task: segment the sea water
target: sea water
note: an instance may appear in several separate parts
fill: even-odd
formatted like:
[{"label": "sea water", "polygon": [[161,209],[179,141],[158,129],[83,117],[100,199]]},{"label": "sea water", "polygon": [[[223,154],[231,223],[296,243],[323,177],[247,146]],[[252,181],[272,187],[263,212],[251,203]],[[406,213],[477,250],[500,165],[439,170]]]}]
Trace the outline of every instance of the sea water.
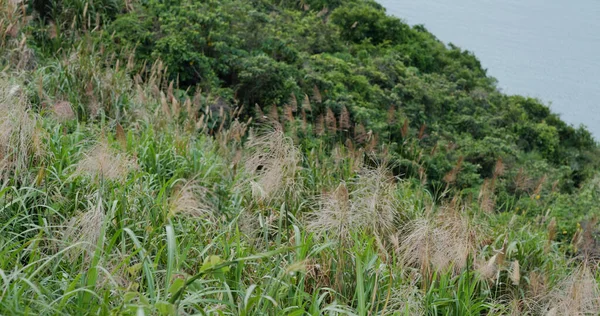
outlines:
[{"label": "sea water", "polygon": [[498,86],[504,93],[524,95],[539,98],[567,122],[576,126],[585,125],[600,142],[600,0],[415,0],[411,1],[397,0],[379,0],[389,14],[399,17],[411,25],[422,24],[441,41],[454,44],[475,54],[487,70],[489,75],[498,79]]}]

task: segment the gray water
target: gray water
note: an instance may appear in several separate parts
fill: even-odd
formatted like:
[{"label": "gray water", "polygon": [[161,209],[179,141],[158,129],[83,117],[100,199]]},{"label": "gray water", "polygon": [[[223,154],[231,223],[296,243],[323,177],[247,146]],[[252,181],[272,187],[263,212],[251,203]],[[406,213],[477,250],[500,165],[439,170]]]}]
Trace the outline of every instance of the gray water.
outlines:
[{"label": "gray water", "polygon": [[411,25],[422,24],[439,39],[446,43],[452,43],[466,50],[474,52],[490,75],[498,79],[498,86],[504,93],[525,95],[538,98],[547,104],[567,122],[576,126],[583,124],[600,140],[600,0],[416,0],[412,1],[396,0],[377,0],[387,9],[389,14],[399,17]]}]

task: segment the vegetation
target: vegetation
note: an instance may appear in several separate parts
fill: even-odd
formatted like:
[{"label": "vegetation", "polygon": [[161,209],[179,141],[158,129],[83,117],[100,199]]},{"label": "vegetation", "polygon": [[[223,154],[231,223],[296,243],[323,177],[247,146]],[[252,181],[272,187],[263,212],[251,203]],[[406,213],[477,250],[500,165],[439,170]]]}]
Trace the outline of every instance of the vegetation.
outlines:
[{"label": "vegetation", "polygon": [[600,197],[600,147],[585,128],[568,126],[538,100],[501,94],[473,54],[440,42],[422,26],[410,27],[370,0],[245,0],[48,1],[0,0],[0,208],[0,314],[249,315],[599,315],[600,311],[598,224]]}]

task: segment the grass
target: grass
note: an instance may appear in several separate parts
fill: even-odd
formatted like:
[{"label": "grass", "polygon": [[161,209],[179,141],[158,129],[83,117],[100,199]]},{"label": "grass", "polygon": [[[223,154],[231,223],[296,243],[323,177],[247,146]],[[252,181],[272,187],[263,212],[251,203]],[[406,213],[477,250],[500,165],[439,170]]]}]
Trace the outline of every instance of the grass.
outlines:
[{"label": "grass", "polygon": [[[178,100],[173,95],[173,83],[164,82],[160,61],[155,61],[149,74],[143,77],[106,61],[95,45],[80,43],[60,57],[39,62],[44,64],[27,70],[16,63],[0,76],[0,315],[40,314],[205,315],[534,315],[599,314],[597,261],[593,258],[573,256],[568,243],[559,241],[548,217],[531,223],[526,217],[489,210],[489,203],[458,197],[439,200],[419,182],[393,176],[382,147],[323,137],[298,137],[300,127],[308,123],[289,113],[270,125],[258,125],[235,117],[236,108],[229,113],[211,111],[207,103],[211,96],[200,94],[192,100]],[[2,37],[2,51],[23,49],[22,45]],[[328,129],[336,129],[335,115],[328,113],[324,123]],[[348,128],[345,117],[339,127]]]}]

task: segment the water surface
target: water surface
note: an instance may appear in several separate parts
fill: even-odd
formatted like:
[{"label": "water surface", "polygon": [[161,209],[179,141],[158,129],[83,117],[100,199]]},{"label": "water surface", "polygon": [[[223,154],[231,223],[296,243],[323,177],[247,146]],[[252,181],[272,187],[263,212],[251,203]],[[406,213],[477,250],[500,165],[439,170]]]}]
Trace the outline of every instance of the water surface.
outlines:
[{"label": "water surface", "polygon": [[490,75],[498,79],[498,85],[505,93],[525,95],[538,98],[547,104],[567,122],[576,126],[583,124],[600,140],[600,0],[579,0],[575,1],[557,0],[418,0],[411,1],[397,0],[378,0],[391,14],[401,18],[411,25],[422,24],[439,39],[446,43],[450,42],[464,49],[474,52]]}]

